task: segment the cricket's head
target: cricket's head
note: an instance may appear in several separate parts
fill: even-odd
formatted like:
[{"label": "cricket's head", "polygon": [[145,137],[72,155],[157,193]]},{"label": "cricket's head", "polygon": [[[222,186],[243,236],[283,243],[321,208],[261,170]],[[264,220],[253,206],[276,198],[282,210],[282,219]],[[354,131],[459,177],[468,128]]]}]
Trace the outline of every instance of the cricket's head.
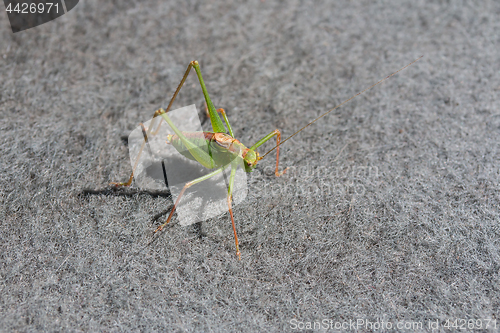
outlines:
[{"label": "cricket's head", "polygon": [[248,149],[244,150],[242,155],[243,159],[244,159],[246,172],[250,172],[256,167],[257,163],[260,159],[258,152],[254,150],[247,148]]}]

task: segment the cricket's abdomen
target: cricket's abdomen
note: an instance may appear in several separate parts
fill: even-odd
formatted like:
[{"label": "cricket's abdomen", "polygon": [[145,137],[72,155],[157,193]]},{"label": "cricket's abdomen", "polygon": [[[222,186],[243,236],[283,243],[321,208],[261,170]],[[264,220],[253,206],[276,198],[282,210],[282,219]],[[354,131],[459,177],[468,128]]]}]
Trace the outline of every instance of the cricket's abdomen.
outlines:
[{"label": "cricket's abdomen", "polygon": [[[213,162],[212,164],[212,168],[229,165],[231,161],[238,157],[241,157],[244,151],[248,149],[236,139],[225,133],[201,132],[182,132],[185,137],[196,146],[207,154]],[[169,135],[167,143],[172,144],[176,150],[184,156],[192,160],[196,160],[177,135]]]}]

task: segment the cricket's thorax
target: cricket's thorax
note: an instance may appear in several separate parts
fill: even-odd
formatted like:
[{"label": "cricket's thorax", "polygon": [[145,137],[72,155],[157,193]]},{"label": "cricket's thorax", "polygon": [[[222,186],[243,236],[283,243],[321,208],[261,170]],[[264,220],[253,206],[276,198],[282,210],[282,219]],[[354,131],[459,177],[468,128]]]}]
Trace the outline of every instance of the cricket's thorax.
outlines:
[{"label": "cricket's thorax", "polygon": [[210,140],[222,147],[233,153],[237,153],[239,155],[247,148],[236,139],[227,134],[223,133],[206,133],[208,134],[212,134]]},{"label": "cricket's thorax", "polygon": [[[203,132],[182,132],[186,139],[193,143],[198,147],[203,150],[212,158],[215,163],[215,166],[224,166],[229,164],[236,156],[242,158],[245,163],[245,168],[248,172],[255,167],[259,155],[254,151],[246,147],[238,140],[225,133]],[[176,150],[189,159],[194,159],[177,135],[167,135],[167,143],[172,144]]]}]

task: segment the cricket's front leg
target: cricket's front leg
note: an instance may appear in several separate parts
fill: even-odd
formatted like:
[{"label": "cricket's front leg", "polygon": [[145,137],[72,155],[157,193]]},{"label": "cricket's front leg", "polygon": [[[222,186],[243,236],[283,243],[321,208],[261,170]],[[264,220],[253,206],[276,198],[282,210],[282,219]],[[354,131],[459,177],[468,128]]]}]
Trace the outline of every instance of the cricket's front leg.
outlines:
[{"label": "cricket's front leg", "polygon": [[[221,114],[222,115],[227,127],[230,136],[231,135],[234,139],[234,136],[232,128],[227,117],[227,115],[224,109],[222,108],[220,108],[216,110],[216,112]],[[205,111],[207,115],[208,118],[210,118],[209,108],[208,107],[206,103],[205,104]]]},{"label": "cricket's front leg", "polygon": [[225,110],[221,108],[220,108],[216,110],[217,112],[222,114],[223,117],[225,122],[230,136],[234,138],[234,136],[233,131],[226,114]]},{"label": "cricket's front leg", "polygon": [[[279,153],[280,147],[281,135],[280,131],[277,129],[272,132],[260,140],[253,146],[250,148],[253,150],[257,149],[261,145],[269,140],[274,136],[276,136],[277,141],[276,145],[276,162],[275,175],[278,177],[282,176],[289,168],[285,168],[282,172],[279,172]],[[259,161],[260,160],[264,157],[259,157]]]},{"label": "cricket's front leg", "polygon": [[185,185],[178,196],[173,208],[168,217],[166,222],[158,227],[154,232],[156,233],[157,232],[162,230],[170,221],[185,191],[190,187],[194,185],[210,178],[218,174],[224,170],[220,168],[208,174],[193,180],[185,184]]},{"label": "cricket's front leg", "polygon": [[235,239],[236,253],[238,257],[239,260],[241,260],[241,254],[239,248],[238,236],[237,235],[231,203],[232,203],[232,197],[233,193],[234,181],[236,173],[237,168],[237,164],[236,160],[233,160],[231,164],[231,171],[228,190],[227,200],[228,208],[230,214],[234,235]]}]

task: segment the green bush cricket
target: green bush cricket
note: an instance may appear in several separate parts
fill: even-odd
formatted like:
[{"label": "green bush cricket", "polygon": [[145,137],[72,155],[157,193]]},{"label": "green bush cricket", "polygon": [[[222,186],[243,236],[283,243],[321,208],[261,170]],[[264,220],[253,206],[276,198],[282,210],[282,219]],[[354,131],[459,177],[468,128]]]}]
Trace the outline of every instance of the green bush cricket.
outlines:
[{"label": "green bush cricket", "polygon": [[[248,148],[235,138],[225,110],[215,108],[210,98],[201,74],[200,67],[197,61],[190,62],[183,77],[166,109],[159,108],[153,115],[153,120],[147,129],[141,123],[144,140],[131,175],[127,182],[113,182],[109,185],[122,186],[127,186],[131,185],[140,155],[148,141],[148,137],[158,132],[162,121],[166,121],[176,135],[168,135],[166,144],[171,144],[180,153],[191,160],[196,161],[206,168],[215,171],[186,183],[179,195],[166,221],[156,229],[155,233],[162,230],[170,221],[186,189],[194,185],[210,178],[222,172],[225,167],[231,166],[227,195],[227,203],[233,229],[237,256],[241,259],[238,240],[231,203],[232,201],[234,179],[239,160],[244,166],[245,172],[252,172],[259,161],[276,148],[276,161],[275,174],[278,178],[285,173],[288,167],[279,173],[279,149],[282,144],[318,120],[370,89],[374,87],[420,60],[423,55],[409,64],[360,92],[324,113],[281,142],[281,132],[277,129],[265,136],[252,146]],[[181,132],[167,115],[174,101],[193,67],[199,80],[205,100],[206,106],[211,123],[213,132]],[[256,149],[274,137],[276,137],[276,145],[261,157]],[[153,122],[157,117],[160,117],[155,132]],[[227,129],[223,126],[225,122]]]}]

